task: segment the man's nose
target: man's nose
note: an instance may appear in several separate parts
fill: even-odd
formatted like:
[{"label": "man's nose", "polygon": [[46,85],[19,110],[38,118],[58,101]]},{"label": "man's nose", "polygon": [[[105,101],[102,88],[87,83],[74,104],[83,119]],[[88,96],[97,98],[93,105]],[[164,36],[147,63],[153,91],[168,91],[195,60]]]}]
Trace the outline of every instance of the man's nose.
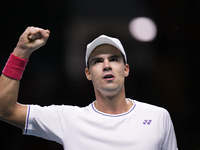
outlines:
[{"label": "man's nose", "polygon": [[104,59],[103,66],[103,71],[107,71],[112,70],[110,63],[110,61],[106,59],[105,61]]}]

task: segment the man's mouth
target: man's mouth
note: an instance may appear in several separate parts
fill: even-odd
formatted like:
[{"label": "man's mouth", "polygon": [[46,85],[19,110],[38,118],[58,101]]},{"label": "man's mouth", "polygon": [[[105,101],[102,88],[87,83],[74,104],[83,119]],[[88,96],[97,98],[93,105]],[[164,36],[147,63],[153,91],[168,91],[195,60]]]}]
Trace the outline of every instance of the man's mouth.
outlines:
[{"label": "man's mouth", "polygon": [[106,80],[112,79],[115,77],[111,74],[108,74],[104,76],[103,79],[108,79]]}]

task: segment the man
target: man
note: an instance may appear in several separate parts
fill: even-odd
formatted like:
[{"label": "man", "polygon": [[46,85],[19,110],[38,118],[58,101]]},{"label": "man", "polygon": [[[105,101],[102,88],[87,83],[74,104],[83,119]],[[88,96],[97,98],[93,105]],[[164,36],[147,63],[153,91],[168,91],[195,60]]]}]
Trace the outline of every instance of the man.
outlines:
[{"label": "man", "polygon": [[23,129],[24,135],[33,135],[58,142],[63,145],[64,149],[69,150],[79,150],[77,149],[90,150],[94,149],[97,150],[130,150],[134,149],[139,150],[177,150],[176,139],[173,126],[169,114],[165,109],[155,106],[139,102],[125,97],[124,81],[129,73],[129,67],[124,49],[122,45],[118,39],[102,35],[87,45],[86,56],[86,67],[85,72],[87,79],[92,81],[94,88],[96,100],[89,105],[85,107],[70,106],[66,105],[58,106],[53,105],[45,107],[41,107],[37,105],[22,105],[17,102],[19,83],[28,60],[32,52],[45,44],[51,31],[33,27],[28,27],[21,36],[17,45],[6,64],[0,79],[0,119]]}]

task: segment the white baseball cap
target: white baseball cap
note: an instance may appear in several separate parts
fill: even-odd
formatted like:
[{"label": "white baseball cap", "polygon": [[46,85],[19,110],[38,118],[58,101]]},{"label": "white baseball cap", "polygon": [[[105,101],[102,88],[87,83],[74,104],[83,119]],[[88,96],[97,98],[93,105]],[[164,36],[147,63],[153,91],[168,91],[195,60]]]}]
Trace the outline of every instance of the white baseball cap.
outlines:
[{"label": "white baseball cap", "polygon": [[86,64],[86,67],[89,67],[87,66],[89,57],[93,50],[98,46],[103,44],[107,44],[111,45],[115,47],[123,54],[125,62],[127,63],[127,59],[126,54],[122,45],[120,41],[116,38],[111,37],[104,35],[102,35],[100,36],[95,39],[90,43],[87,45],[86,52],[85,60]]}]

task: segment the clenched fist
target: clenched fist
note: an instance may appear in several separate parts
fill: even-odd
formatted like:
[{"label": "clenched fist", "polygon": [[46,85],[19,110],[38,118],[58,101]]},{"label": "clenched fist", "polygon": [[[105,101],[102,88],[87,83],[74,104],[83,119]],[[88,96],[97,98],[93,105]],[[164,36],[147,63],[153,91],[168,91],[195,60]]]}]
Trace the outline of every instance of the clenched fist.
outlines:
[{"label": "clenched fist", "polygon": [[49,30],[45,30],[41,28],[35,27],[28,27],[20,37],[16,47],[13,52],[13,54],[17,56],[22,58],[27,59],[29,58],[32,52],[38,49],[45,44],[48,38],[49,38],[50,32]]}]

